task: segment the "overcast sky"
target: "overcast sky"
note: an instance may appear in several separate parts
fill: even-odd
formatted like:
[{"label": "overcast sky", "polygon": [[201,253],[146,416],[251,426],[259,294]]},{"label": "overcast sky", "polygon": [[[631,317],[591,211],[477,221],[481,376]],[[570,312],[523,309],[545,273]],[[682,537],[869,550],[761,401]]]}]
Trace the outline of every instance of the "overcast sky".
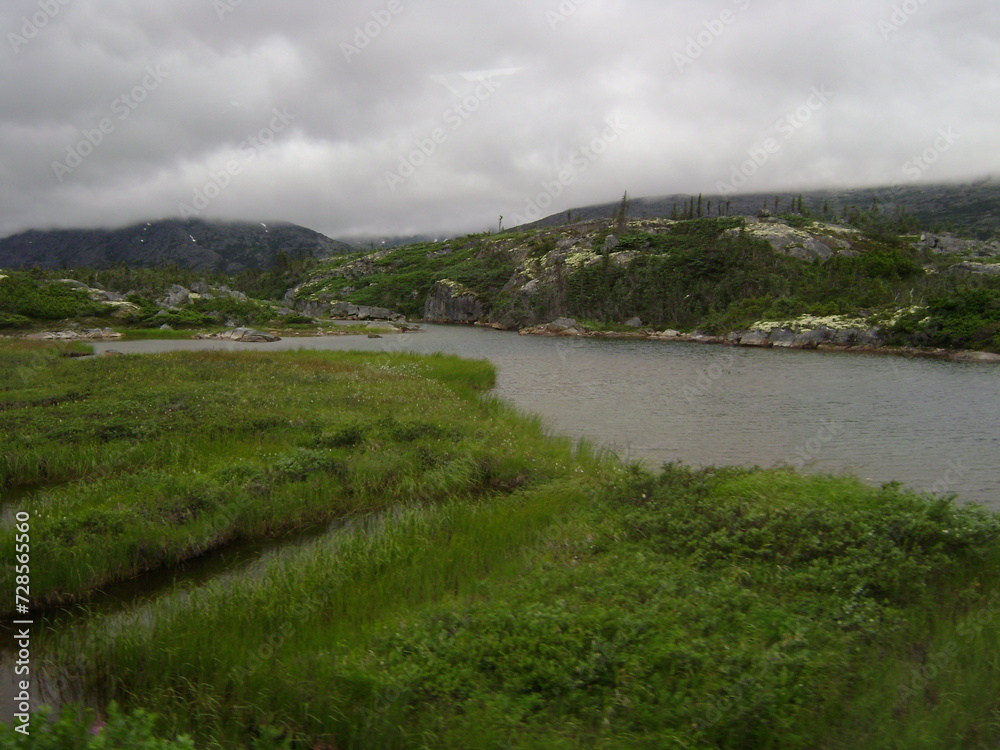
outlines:
[{"label": "overcast sky", "polygon": [[995,0],[514,0],[382,0],[336,3],[325,0],[5,0],[0,11],[0,237],[28,228],[113,226],[182,214],[210,219],[287,220],[336,236],[478,231],[560,211],[631,195],[866,186],[1000,177],[1000,4]]}]

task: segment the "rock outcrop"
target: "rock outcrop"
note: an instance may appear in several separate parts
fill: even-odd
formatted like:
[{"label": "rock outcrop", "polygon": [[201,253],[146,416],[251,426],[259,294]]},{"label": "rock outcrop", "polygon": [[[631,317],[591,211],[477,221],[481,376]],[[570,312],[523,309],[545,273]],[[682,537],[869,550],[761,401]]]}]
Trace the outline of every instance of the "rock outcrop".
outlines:
[{"label": "rock outcrop", "polygon": [[63,341],[86,340],[115,340],[123,338],[123,334],[115,331],[110,328],[96,329],[71,329],[60,331],[53,331],[30,334],[25,338],[39,340],[56,340]]},{"label": "rock outcrop", "polygon": [[474,323],[484,316],[483,305],[476,294],[462,285],[447,279],[443,279],[435,283],[425,303],[424,310],[424,319],[433,322],[464,323]]},{"label": "rock outcrop", "polygon": [[405,322],[405,317],[399,313],[385,308],[370,306],[356,305],[345,302],[320,299],[316,300],[299,300],[294,302],[294,309],[302,314],[315,318],[325,318],[345,320],[380,320]]},{"label": "rock outcrop", "polygon": [[766,240],[777,252],[804,260],[825,260],[837,254],[848,256],[857,254],[850,240],[853,236],[860,234],[856,230],[818,222],[807,228],[793,227],[779,220],[747,217],[745,230],[736,229],[728,230],[727,234],[734,236],[744,231],[757,238]]},{"label": "rock outcrop", "polygon": [[246,328],[235,328],[225,331],[216,333],[204,334],[197,334],[194,338],[202,339],[224,340],[245,343],[263,343],[276,342],[281,340],[279,336],[266,333],[258,330]]},{"label": "rock outcrop", "polygon": [[520,330],[518,334],[525,335],[564,336],[579,336],[587,333],[586,329],[579,325],[574,319],[568,318],[559,318],[550,322],[526,328]]},{"label": "rock outcrop", "polygon": [[950,268],[952,271],[956,271],[983,275],[1000,276],[1000,263],[983,263],[967,261],[956,264]]},{"label": "rock outcrop", "polygon": [[953,234],[947,233],[938,234],[924,233],[921,238],[913,247],[928,250],[936,254],[957,255],[980,257],[1000,257],[1000,240],[995,240],[991,242],[986,242],[959,238]]}]

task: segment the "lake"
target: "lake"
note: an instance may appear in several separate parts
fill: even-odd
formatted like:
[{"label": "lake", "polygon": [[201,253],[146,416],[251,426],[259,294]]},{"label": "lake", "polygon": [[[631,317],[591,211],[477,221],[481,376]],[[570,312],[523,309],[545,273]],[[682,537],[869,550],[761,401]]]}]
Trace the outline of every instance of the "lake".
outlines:
[{"label": "lake", "polygon": [[372,339],[362,336],[291,338],[270,344],[244,344],[206,340],[161,340],[97,343],[97,354],[111,348],[125,353],[215,349],[272,351],[303,348],[384,351],[444,352],[491,360],[498,368],[497,394],[523,409],[543,416],[553,431],[597,442],[625,459],[640,460],[654,467],[673,460],[693,465],[775,466],[784,463],[810,472],[851,473],[876,484],[897,480],[917,490],[942,494],[1000,509],[1000,366],[875,355],[762,349],[628,339],[548,338],[470,327],[425,325],[422,332]]}]

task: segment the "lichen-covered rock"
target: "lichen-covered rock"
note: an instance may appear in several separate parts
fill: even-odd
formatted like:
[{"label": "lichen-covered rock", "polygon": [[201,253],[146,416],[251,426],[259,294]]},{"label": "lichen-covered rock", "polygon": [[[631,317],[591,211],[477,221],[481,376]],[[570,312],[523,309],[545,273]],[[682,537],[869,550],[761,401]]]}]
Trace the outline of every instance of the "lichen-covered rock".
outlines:
[{"label": "lichen-covered rock", "polygon": [[807,228],[793,227],[776,220],[756,221],[748,218],[745,230],[735,229],[726,231],[731,236],[735,236],[744,231],[757,238],[766,240],[777,252],[804,260],[825,260],[836,254],[845,255],[856,255],[849,238],[857,233],[855,230],[819,223]]},{"label": "lichen-covered rock", "polygon": [[447,279],[439,280],[433,287],[424,305],[424,319],[435,322],[464,323],[474,323],[484,316],[483,305],[476,294],[462,285]]}]

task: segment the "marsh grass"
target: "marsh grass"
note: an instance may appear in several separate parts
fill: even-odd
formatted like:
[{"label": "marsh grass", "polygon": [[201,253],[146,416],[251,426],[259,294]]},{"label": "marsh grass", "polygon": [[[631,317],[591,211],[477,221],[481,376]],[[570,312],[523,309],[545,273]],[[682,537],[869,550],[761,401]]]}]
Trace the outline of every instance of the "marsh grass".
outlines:
[{"label": "marsh grass", "polygon": [[[11,355],[10,345],[4,355],[29,364],[23,376],[0,385],[0,427],[6,440],[0,462],[0,487],[44,487],[15,508],[31,513],[37,564],[32,593],[37,605],[84,596],[90,590],[163,565],[172,565],[234,541],[273,535],[355,513],[369,513],[400,504],[503,494],[549,476],[552,466],[572,454],[567,446],[547,441],[536,420],[521,417],[501,403],[479,395],[494,382],[493,368],[485,362],[464,362],[454,357],[303,352],[238,354],[219,352],[120,357],[66,364],[43,347],[28,347],[34,354]],[[11,552],[12,538],[0,542],[0,552]]]},{"label": "marsh grass", "polygon": [[1,480],[8,489],[44,485],[13,503],[32,512],[33,593],[55,601],[243,539],[255,539],[337,519],[338,531],[263,558],[237,575],[179,588],[123,613],[91,616],[39,636],[40,666],[72,682],[99,709],[113,700],[155,713],[164,736],[192,733],[200,747],[250,748],[263,734],[273,746],[359,748],[987,748],[1000,741],[996,685],[1000,683],[1000,519],[987,511],[842,477],[802,477],[786,471],[665,467],[657,474],[616,462],[591,446],[549,436],[536,418],[524,417],[486,392],[495,378],[491,365],[451,357],[346,353],[198,353],[68,363],[48,349],[0,343],[0,360],[25,371],[0,385]]}]

